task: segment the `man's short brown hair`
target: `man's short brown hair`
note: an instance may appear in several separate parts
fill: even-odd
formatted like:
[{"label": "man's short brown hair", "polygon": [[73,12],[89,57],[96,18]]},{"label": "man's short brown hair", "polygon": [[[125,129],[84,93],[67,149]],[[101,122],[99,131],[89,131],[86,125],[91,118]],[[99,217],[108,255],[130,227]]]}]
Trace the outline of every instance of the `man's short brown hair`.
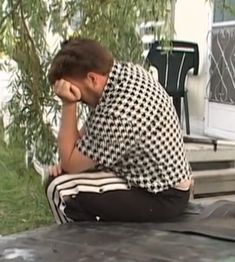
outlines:
[{"label": "man's short brown hair", "polygon": [[78,38],[69,40],[64,43],[59,51],[54,58],[51,65],[48,76],[49,80],[52,85],[57,81],[65,77],[69,77],[77,79],[82,79],[87,76],[88,72],[94,72],[103,75],[107,75],[110,71],[113,64],[113,57],[111,53],[98,42],[94,40],[88,39],[79,39]]}]

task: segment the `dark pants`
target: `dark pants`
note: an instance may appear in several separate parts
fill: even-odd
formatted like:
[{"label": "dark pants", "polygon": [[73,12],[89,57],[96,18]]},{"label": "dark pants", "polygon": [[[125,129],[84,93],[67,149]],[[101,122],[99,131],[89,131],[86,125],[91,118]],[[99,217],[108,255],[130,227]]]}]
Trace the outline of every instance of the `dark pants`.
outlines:
[{"label": "dark pants", "polygon": [[47,196],[53,213],[57,222],[62,223],[73,221],[110,221],[133,222],[151,222],[164,221],[180,215],[184,210],[187,205],[189,198],[189,191],[183,191],[175,189],[170,189],[156,194],[150,193],[144,189],[134,187],[128,188],[125,180],[118,178],[113,174],[100,172],[101,173],[87,173],[75,175],[65,175],[57,177],[51,182],[47,188]]}]

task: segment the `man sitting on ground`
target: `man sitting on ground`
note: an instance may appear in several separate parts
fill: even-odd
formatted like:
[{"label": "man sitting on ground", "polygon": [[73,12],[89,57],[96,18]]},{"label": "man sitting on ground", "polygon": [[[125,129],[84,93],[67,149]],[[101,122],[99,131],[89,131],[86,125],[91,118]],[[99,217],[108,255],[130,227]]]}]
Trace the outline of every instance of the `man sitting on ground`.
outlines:
[{"label": "man sitting on ground", "polygon": [[[111,53],[94,40],[84,39],[73,39],[64,44],[53,60],[49,73],[49,79],[54,88],[55,93],[62,101],[62,113],[61,124],[58,136],[58,144],[60,164],[50,168],[50,173],[54,178],[47,188],[47,196],[53,213],[58,223],[65,223],[71,221],[111,221],[148,222],[161,221],[178,216],[183,212],[188,202],[189,194],[191,169],[186,157],[180,125],[171,99],[159,83],[143,68],[139,65],[115,61]],[[77,130],[78,117],[77,105],[80,101],[87,104],[92,110],[82,130]]]}]

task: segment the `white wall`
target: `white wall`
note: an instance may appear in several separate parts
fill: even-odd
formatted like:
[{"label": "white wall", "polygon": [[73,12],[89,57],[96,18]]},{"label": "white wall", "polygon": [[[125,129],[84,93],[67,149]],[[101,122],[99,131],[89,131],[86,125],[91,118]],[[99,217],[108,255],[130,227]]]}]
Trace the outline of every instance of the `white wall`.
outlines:
[{"label": "white wall", "polygon": [[199,75],[197,76],[190,75],[188,79],[187,86],[189,90],[189,103],[190,117],[191,128],[192,132],[200,133],[203,132],[204,127],[205,103],[206,87],[208,80],[208,68],[209,64],[208,51],[208,45],[210,42],[208,38],[208,33],[211,29],[212,19],[212,6],[208,1],[204,0],[177,0],[175,6],[175,40],[181,40],[194,42],[198,44],[199,48],[199,56],[200,61],[199,68]]}]

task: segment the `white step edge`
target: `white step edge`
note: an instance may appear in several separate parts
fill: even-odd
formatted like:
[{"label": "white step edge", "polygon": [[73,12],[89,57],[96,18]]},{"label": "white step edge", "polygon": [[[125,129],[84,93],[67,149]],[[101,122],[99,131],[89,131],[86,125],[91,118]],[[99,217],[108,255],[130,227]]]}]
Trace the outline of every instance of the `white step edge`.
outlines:
[{"label": "white step edge", "polygon": [[214,147],[212,145],[194,144],[189,143],[190,144],[185,144],[187,157],[190,162],[202,162],[221,161],[235,161],[235,147],[225,146],[218,146],[217,150],[215,151],[214,152]]},{"label": "white step edge", "polygon": [[227,177],[233,177],[235,181],[235,168],[226,168],[228,169],[223,169],[207,170],[197,171],[193,171],[192,175],[194,179],[203,179],[207,178],[211,179],[215,178],[218,179],[218,177],[222,179],[225,179]]}]

